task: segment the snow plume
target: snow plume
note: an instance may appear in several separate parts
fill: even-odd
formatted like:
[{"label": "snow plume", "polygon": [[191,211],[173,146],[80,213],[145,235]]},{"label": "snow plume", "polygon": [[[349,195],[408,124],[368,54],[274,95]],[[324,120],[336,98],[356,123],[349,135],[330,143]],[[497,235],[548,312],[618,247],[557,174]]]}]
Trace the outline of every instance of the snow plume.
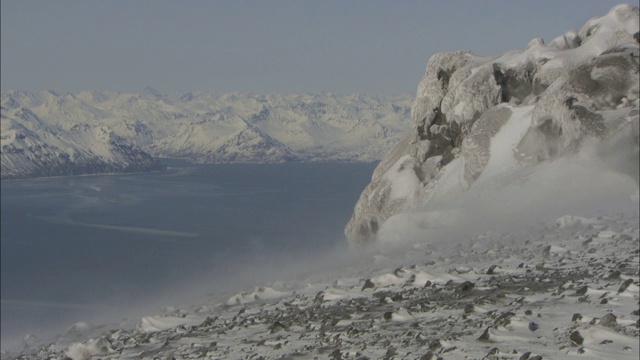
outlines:
[{"label": "snow plume", "polygon": [[[500,173],[480,179],[465,191],[459,186],[460,191],[440,199],[435,197],[430,205],[390,217],[380,228],[377,239],[384,245],[410,244],[423,242],[432,243],[453,242],[458,243],[487,232],[496,232],[511,234],[526,230],[530,226],[538,224],[552,225],[554,220],[566,214],[588,218],[618,214],[632,219],[637,216],[638,201],[634,194],[638,192],[637,170],[638,155],[616,154],[603,158],[599,153],[603,149],[602,144],[587,144],[580,153],[507,173]],[[632,171],[635,165],[635,177],[619,170],[620,166]]]},{"label": "snow plume", "polygon": [[603,17],[590,19],[579,31],[571,30],[545,45],[542,39],[533,39],[524,51],[511,51],[496,57],[481,56],[465,51],[437,54],[428,61],[426,73],[420,82],[412,110],[414,129],[378,166],[369,185],[363,192],[345,232],[352,246],[374,242],[395,243],[402,239],[429,238],[428,233],[444,228],[460,233],[516,227],[520,224],[548,221],[565,213],[591,215],[612,207],[628,208],[638,191],[639,55],[639,8],[629,5],[618,5]]}]

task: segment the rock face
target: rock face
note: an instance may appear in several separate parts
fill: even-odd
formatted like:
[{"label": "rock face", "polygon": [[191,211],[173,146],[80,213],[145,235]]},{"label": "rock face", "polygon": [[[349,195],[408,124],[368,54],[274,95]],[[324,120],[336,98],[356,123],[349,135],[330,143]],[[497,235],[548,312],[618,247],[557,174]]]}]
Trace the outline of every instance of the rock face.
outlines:
[{"label": "rock face", "polygon": [[[19,91],[2,91],[2,178],[62,175],[79,173],[116,172],[126,168],[154,169],[160,165],[150,157],[185,158],[198,163],[226,163],[235,162],[256,163],[294,161],[373,161],[381,159],[410,129],[410,96],[382,97],[357,95],[335,96],[331,94],[309,95],[271,95],[180,93],[164,96],[150,89],[140,93],[119,93],[85,92],[62,95],[49,91],[34,93]],[[111,141],[113,149],[97,151],[94,146]],[[101,131],[108,135],[96,135]]]},{"label": "rock face", "polygon": [[[466,50],[436,54],[428,62],[426,72],[419,84],[412,110],[413,129],[386,157],[375,170],[371,182],[362,193],[345,232],[351,244],[363,244],[373,240],[386,220],[396,214],[422,209],[444,201],[453,194],[463,193],[475,185],[479,178],[507,172],[515,168],[532,167],[576,152],[588,141],[624,143],[623,148],[637,158],[638,136],[638,65],[638,7],[619,4],[602,17],[590,19],[579,31],[570,31],[556,38],[546,45],[542,39],[533,39],[524,50],[508,52],[496,57],[479,56]],[[637,178],[637,169],[630,169],[631,175]]]}]

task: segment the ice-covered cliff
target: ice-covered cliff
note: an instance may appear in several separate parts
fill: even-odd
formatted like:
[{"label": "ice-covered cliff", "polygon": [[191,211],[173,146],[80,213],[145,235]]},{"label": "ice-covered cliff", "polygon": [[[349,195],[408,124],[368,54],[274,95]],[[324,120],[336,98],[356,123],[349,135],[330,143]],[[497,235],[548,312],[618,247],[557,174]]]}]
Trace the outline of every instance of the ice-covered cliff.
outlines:
[{"label": "ice-covered cliff", "polygon": [[371,182],[362,193],[344,233],[352,244],[368,243],[383,234],[393,238],[393,229],[409,227],[427,229],[451,223],[467,205],[460,201],[462,194],[475,193],[470,198],[490,197],[490,190],[509,189],[524,202],[518,207],[509,208],[512,198],[502,198],[503,213],[522,211],[532,199],[523,200],[522,193],[529,191],[526,187],[515,188],[523,182],[542,184],[535,196],[552,196],[548,188],[578,180],[598,160],[599,170],[591,181],[585,181],[585,187],[596,193],[599,180],[603,187],[635,187],[637,196],[638,172],[639,74],[639,12],[637,7],[623,4],[612,8],[605,16],[589,19],[579,31],[570,30],[546,44],[541,38],[532,39],[524,50],[507,52],[498,56],[481,56],[468,51],[447,52],[432,56],[428,62],[426,72],[419,84],[412,110],[413,129],[376,168]]},{"label": "ice-covered cliff", "polygon": [[[101,128],[120,144],[126,144],[139,156],[186,158],[201,163],[311,161],[373,161],[381,159],[410,129],[410,96],[381,96],[317,94],[270,95],[187,93],[176,93],[164,96],[150,89],[140,93],[85,92],[61,95],[50,91],[35,93],[20,91],[2,91],[2,176],[47,175],[69,173],[69,169],[59,170],[74,162],[74,157],[65,157],[69,149],[90,156],[82,162],[101,162],[95,157],[84,153],[94,152],[93,145],[96,141],[94,132]],[[24,139],[32,144],[23,144],[13,138],[12,131],[23,128]]]}]

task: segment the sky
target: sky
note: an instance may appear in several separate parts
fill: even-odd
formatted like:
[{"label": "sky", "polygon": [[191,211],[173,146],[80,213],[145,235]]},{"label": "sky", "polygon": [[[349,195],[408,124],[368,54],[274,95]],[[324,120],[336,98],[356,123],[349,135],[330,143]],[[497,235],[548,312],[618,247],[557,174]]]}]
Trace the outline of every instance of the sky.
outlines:
[{"label": "sky", "polygon": [[401,0],[253,1],[85,0],[1,0],[0,86],[2,90],[14,89],[36,91],[48,89],[61,93],[88,90],[130,92],[140,91],[149,86],[165,94],[177,91],[272,93],[317,93],[389,95],[415,92],[429,57],[441,51],[467,50],[494,55],[513,49],[523,49],[532,38],[541,37],[547,42],[570,29],[577,29],[589,18],[603,15],[619,1],[601,0],[544,0],[526,1],[504,0]]}]

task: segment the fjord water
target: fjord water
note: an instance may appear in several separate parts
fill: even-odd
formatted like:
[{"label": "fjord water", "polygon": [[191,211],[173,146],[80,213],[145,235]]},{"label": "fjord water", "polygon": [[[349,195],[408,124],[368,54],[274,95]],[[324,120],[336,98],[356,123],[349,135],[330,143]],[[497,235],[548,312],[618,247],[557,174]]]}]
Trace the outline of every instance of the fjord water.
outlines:
[{"label": "fjord water", "polygon": [[343,242],[342,232],[359,194],[369,181],[375,164],[296,163],[261,165],[196,165],[179,161],[163,160],[170,168],[165,172],[129,175],[67,177],[2,182],[1,255],[2,336],[3,348],[24,333],[40,334],[49,328],[63,330],[73,322],[91,320],[109,312],[119,313],[129,305],[151,303],[162,294],[189,290],[181,286],[196,281],[204,292],[215,292],[220,282],[234,276],[230,272],[244,269],[249,273],[262,262],[310,256],[326,251]]}]

